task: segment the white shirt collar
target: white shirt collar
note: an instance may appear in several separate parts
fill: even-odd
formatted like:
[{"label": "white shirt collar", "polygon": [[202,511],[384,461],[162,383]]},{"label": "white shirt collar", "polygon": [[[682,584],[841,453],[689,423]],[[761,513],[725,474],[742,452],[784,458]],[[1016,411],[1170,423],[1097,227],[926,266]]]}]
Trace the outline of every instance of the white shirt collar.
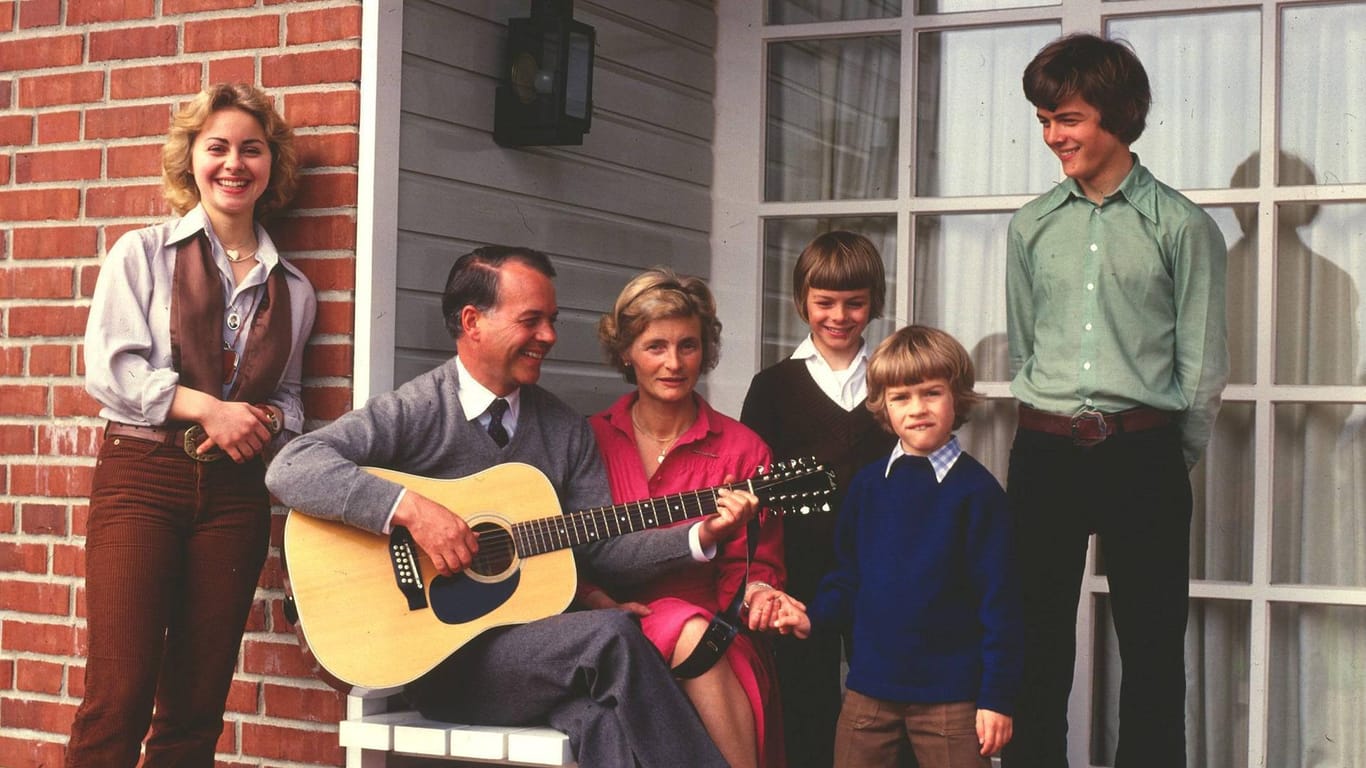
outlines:
[{"label": "white shirt collar", "polygon": [[809,333],[790,356],[794,359],[804,360],[810,375],[824,394],[847,411],[852,411],[866,399],[866,373],[869,354],[866,340],[862,341],[854,359],[847,369],[839,371],[832,370],[813,342]]},{"label": "white shirt collar", "polygon": [[[482,385],[468,370],[463,364],[463,360],[457,354],[456,361],[459,380],[458,398],[468,421],[476,421],[486,428],[490,420],[487,410],[491,403],[499,397]],[[520,387],[501,397],[510,405],[502,420],[510,438],[514,434],[520,411]]]}]

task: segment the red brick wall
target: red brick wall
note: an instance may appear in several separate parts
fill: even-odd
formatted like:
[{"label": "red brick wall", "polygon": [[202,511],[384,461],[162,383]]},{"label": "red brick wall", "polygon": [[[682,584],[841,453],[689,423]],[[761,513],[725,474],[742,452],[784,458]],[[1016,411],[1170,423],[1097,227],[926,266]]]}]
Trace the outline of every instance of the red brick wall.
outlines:
[{"label": "red brick wall", "polygon": [[[120,234],[170,215],[160,193],[159,152],[173,107],[213,81],[245,80],[268,90],[295,128],[305,172],[300,199],[287,217],[270,226],[276,242],[316,285],[321,309],[306,357],[305,404],[311,421],[333,419],[350,403],[361,9],[360,0],[21,0],[0,2],[0,733],[0,767],[60,766],[71,719],[82,694],[85,640],[83,571],[88,489],[101,430],[96,404],[84,393],[80,341],[101,256]],[[275,544],[261,579],[218,748],[219,766],[285,766],[342,765],[334,726],[344,710],[344,700],[308,674],[282,616],[278,543],[282,517],[277,509]]]}]

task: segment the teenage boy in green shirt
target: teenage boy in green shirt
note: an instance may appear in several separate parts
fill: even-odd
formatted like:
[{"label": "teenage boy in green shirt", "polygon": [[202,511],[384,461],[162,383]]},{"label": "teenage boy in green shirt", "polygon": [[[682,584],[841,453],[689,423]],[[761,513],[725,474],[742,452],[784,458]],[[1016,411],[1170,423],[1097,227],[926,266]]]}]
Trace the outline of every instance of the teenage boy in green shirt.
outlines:
[{"label": "teenage boy in green shirt", "polygon": [[1187,613],[1191,491],[1188,473],[1206,447],[1227,375],[1224,239],[1211,217],[1182,195],[1157,181],[1128,148],[1143,132],[1151,96],[1144,68],[1127,46],[1091,35],[1071,35],[1050,43],[1028,64],[1023,79],[1025,94],[1037,109],[1045,143],[1057,154],[1067,179],[1014,214],[1008,233],[1007,301],[1012,391],[1020,402],[1019,425],[1011,455],[1008,488],[1018,533],[1026,625],[1025,678],[1015,724],[1015,741],[1005,749],[1004,768],[1067,767],[1067,702],[1073,676],[1076,612],[1089,535],[1098,534],[1122,660],[1117,768],[1185,767],[1184,698],[1184,637]]}]

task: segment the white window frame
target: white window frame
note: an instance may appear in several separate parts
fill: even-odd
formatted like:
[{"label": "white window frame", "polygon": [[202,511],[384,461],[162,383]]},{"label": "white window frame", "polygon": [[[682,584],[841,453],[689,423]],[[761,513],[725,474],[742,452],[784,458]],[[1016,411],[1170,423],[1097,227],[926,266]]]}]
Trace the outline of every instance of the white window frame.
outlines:
[{"label": "white window frame", "polygon": [[[1320,0],[1253,0],[1235,3],[1224,0],[1062,0],[1062,6],[913,16],[914,0],[903,0],[902,18],[764,26],[764,2],[718,2],[716,129],[712,243],[714,287],[727,329],[725,354],[709,381],[708,397],[724,412],[738,413],[751,377],[760,364],[764,219],[785,216],[895,215],[897,275],[915,275],[915,217],[922,214],[1014,211],[1034,195],[933,198],[914,195],[915,99],[905,97],[916,87],[916,35],[923,31],[975,26],[1060,21],[1062,33],[1103,30],[1107,18],[1252,8],[1261,12],[1260,186],[1252,189],[1187,190],[1189,198],[1204,206],[1259,205],[1257,357],[1256,384],[1229,385],[1225,400],[1253,403],[1255,414],[1253,557],[1251,582],[1191,581],[1191,597],[1232,600],[1251,606],[1248,765],[1265,765],[1267,749],[1268,677],[1272,604],[1283,603],[1366,606],[1366,589],[1273,584],[1271,576],[1272,463],[1274,411],[1277,403],[1366,402],[1366,386],[1273,386],[1273,345],[1277,204],[1300,202],[1366,202],[1366,184],[1281,188],[1273,184],[1278,145],[1277,107],[1281,9],[1294,5],[1327,4]],[[778,40],[856,36],[899,33],[902,51],[897,191],[895,200],[763,202],[767,45]],[[1077,660],[1070,711],[1069,759],[1073,766],[1090,766],[1095,597],[1109,593],[1105,577],[1095,576],[1094,547],[1088,556],[1077,626]],[[896,288],[897,325],[906,323],[915,297],[911,279],[900,279]],[[1010,397],[1006,382],[986,382],[977,388],[992,399]]]}]

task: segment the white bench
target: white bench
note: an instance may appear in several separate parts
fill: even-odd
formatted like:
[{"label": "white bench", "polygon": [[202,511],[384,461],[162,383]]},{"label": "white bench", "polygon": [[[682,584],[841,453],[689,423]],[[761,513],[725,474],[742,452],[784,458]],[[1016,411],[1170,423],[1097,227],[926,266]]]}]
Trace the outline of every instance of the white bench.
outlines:
[{"label": "white bench", "polygon": [[386,711],[388,690],[348,696],[347,718],[339,723],[339,743],[345,750],[347,768],[389,768],[391,755],[404,755],[445,760],[467,765],[576,766],[567,734],[548,727],[502,727],[463,725],[428,720],[415,711]]}]

